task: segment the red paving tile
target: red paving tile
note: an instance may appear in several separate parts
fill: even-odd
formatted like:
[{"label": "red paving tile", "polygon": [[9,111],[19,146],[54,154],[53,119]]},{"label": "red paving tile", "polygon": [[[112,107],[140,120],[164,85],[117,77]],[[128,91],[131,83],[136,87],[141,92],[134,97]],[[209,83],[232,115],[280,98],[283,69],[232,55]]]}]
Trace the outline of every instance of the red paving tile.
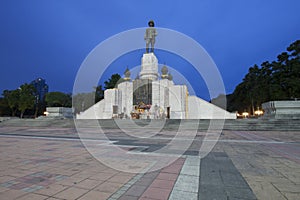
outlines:
[{"label": "red paving tile", "polygon": [[178,174],[180,172],[183,165],[184,164],[175,164],[175,165],[173,164],[167,167],[163,168],[161,172],[171,173],[175,173]]},{"label": "red paving tile", "polygon": [[138,197],[132,196],[126,195],[121,197],[117,200],[137,200],[140,198]]},{"label": "red paving tile", "polygon": [[174,179],[173,181],[163,180],[155,179],[157,180],[154,180],[152,184],[151,183],[150,187],[157,188],[166,189],[170,189],[170,191],[173,187],[175,183]]},{"label": "red paving tile", "polygon": [[156,179],[167,180],[176,180],[178,176],[178,174],[170,173],[161,172],[156,178]]},{"label": "red paving tile", "polygon": [[47,186],[57,181],[53,180],[47,180],[45,181],[44,181],[40,183],[36,184],[42,186]]},{"label": "red paving tile", "polygon": [[92,189],[99,185],[103,183],[103,181],[96,180],[86,179],[80,182],[81,183],[76,184],[76,187],[86,189]]},{"label": "red paving tile", "polygon": [[113,193],[117,191],[120,187],[122,187],[123,184],[119,183],[107,182],[105,182],[95,188],[94,190],[96,190],[109,193]]},{"label": "red paving tile", "polygon": [[106,173],[100,172],[102,173],[99,173],[95,175],[90,177],[89,179],[98,180],[105,181],[110,178],[114,176],[116,174],[112,173]]},{"label": "red paving tile", "polygon": [[185,161],[185,158],[179,158],[173,163],[171,164],[182,164],[183,165]]},{"label": "red paving tile", "polygon": [[133,176],[124,175],[126,176],[120,175],[118,175],[118,174],[114,176],[107,180],[110,182],[123,183],[124,183],[128,182],[132,177]]},{"label": "red paving tile", "polygon": [[144,197],[142,197],[137,200],[155,200],[155,199]]},{"label": "red paving tile", "polygon": [[22,196],[26,194],[27,193],[21,190],[17,190],[11,189],[12,190],[8,190],[3,192],[1,192],[0,198],[1,196],[1,200],[8,200],[17,199],[17,198]]},{"label": "red paving tile", "polygon": [[112,194],[98,191],[92,191],[94,190],[90,191],[84,195],[79,198],[78,200],[104,200],[108,199],[111,195]]},{"label": "red paving tile", "polygon": [[147,198],[159,200],[167,200],[171,192],[171,189],[163,189],[151,187],[150,187],[143,193],[142,197],[145,198]]}]

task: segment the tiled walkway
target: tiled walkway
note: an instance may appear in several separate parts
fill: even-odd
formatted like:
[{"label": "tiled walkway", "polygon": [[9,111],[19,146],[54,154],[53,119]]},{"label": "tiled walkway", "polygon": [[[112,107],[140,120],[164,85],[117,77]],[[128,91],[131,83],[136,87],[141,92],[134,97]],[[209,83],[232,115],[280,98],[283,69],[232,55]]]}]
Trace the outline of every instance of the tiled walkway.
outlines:
[{"label": "tiled walkway", "polygon": [[[44,139],[9,137],[1,137],[0,148],[1,152],[0,191],[0,195],[1,199],[106,199],[110,197],[110,199],[135,199],[139,198],[144,199],[167,199],[171,192],[185,159],[179,159],[169,166],[159,171],[143,174],[135,174],[116,171],[102,164],[93,158],[85,149],[79,141],[72,140],[68,141],[61,141]],[[124,188],[125,184],[135,179],[133,183]],[[123,189],[123,192],[119,192]]]},{"label": "tiled walkway", "polygon": [[[300,147],[300,133],[294,132],[241,132],[225,131],[211,153],[203,159],[190,153],[182,156],[170,165],[152,172],[138,174],[117,171],[101,163],[92,156],[77,139],[25,137],[4,135],[0,136],[0,200],[11,199],[29,200],[40,199],[86,199],[90,200],[97,199],[131,199],[147,199],[151,200],[170,199],[280,199],[300,199],[300,167],[299,163]],[[24,131],[30,134],[31,130],[25,129],[19,130],[14,128],[14,133],[20,133]],[[13,132],[8,128],[0,128],[0,132],[5,133]],[[193,152],[200,143],[195,142],[189,152]],[[124,139],[118,144],[127,146]],[[55,127],[46,133],[56,132]],[[44,130],[33,131],[35,135]],[[67,133],[72,135],[72,129]],[[131,146],[133,141],[127,141]]]}]

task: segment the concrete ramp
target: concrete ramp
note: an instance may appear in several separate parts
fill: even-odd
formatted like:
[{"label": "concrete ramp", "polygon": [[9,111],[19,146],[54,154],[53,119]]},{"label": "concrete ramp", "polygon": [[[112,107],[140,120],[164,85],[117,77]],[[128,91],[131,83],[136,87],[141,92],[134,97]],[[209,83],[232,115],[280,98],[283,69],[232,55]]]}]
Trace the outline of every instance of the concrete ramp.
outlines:
[{"label": "concrete ramp", "polygon": [[202,99],[197,97],[198,96],[189,96],[188,99],[188,119],[236,119],[236,115],[235,113],[231,113],[221,108]]}]

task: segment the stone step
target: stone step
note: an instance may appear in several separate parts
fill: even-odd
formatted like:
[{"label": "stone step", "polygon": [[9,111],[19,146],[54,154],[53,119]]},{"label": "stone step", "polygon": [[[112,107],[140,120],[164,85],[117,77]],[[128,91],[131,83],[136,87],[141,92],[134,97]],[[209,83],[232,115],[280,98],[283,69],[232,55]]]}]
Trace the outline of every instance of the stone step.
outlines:
[{"label": "stone step", "polygon": [[[104,129],[113,129],[122,127],[126,127],[128,129],[140,129],[145,128],[145,129],[153,127],[155,128],[160,127],[163,125],[164,129],[174,130],[178,130],[179,127],[186,130],[191,129],[195,129],[198,125],[198,129],[205,131],[210,127],[210,130],[216,129],[233,130],[265,130],[292,131],[296,131],[300,130],[300,119],[289,120],[285,119],[274,119],[270,120],[256,119],[248,119],[226,120],[225,121],[219,120],[180,120],[174,119],[162,121],[160,120],[122,120],[118,119],[116,120],[110,119],[108,120],[76,120],[77,125],[81,127],[85,127],[89,128],[96,127],[100,127]],[[74,119],[23,119],[13,118],[1,122],[0,126],[21,127],[48,127],[75,128]]]}]

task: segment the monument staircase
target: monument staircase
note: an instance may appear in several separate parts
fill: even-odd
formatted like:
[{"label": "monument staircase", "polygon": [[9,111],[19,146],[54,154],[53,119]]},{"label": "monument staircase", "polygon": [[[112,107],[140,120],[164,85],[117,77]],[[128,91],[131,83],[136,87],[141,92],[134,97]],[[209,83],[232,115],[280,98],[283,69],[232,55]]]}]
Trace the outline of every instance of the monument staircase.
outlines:
[{"label": "monument staircase", "polygon": [[[135,120],[115,119],[117,120],[109,119],[102,120],[90,119],[86,120],[77,120],[78,123],[82,123],[87,127],[96,127],[100,125],[102,129],[117,129],[121,125],[129,129],[133,129],[137,128],[140,129],[150,127],[149,124],[159,124],[158,125],[165,124],[163,129],[168,130],[178,130],[180,124],[184,130],[193,129],[198,125],[198,130],[203,131],[207,130],[211,124],[211,130],[215,129],[214,128],[214,123],[219,130],[222,120],[214,120],[204,119],[196,120],[190,119],[186,120],[174,119],[168,119],[164,121],[158,120]],[[223,130],[236,130],[259,131],[300,131],[300,119],[233,119],[228,119],[224,121]],[[73,119],[37,118],[39,119],[26,119],[12,118],[0,122],[0,127],[6,127],[4,126],[15,127],[39,127],[47,129],[52,127],[63,128],[75,128],[74,121]]]}]

